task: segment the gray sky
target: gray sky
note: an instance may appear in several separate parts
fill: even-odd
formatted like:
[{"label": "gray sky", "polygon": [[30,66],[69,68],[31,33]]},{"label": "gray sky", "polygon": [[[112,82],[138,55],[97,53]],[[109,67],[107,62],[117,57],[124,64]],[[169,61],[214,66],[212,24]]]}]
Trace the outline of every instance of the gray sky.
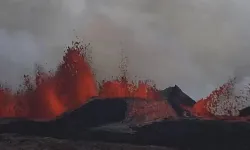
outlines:
[{"label": "gray sky", "polygon": [[14,87],[19,84],[24,73],[32,73],[34,67],[34,63],[40,63],[44,64],[46,68],[54,68],[62,58],[64,47],[78,36],[91,43],[93,48],[93,65],[99,79],[119,74],[118,65],[121,58],[121,49],[124,49],[124,53],[128,56],[129,60],[128,68],[130,75],[136,75],[143,79],[148,78],[154,80],[160,89],[176,84],[180,86],[187,94],[196,99],[206,96],[216,87],[226,81],[229,76],[233,76],[237,67],[250,64],[250,29],[249,31],[250,22],[249,11],[250,1],[246,0],[69,0],[1,0],[0,5],[0,78],[2,82],[6,81]]}]

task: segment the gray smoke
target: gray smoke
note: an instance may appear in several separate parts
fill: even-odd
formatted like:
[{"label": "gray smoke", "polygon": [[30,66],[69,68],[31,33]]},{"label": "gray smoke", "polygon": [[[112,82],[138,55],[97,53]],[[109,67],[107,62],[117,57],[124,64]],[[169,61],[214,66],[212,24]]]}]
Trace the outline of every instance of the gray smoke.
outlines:
[{"label": "gray smoke", "polygon": [[58,63],[62,57],[64,49],[77,36],[81,37],[87,42],[91,42],[93,49],[93,65],[99,78],[109,77],[113,75],[118,75],[119,71],[118,66],[121,59],[121,49],[123,49],[125,54],[129,58],[128,67],[130,75],[136,75],[144,79],[148,78],[153,79],[160,89],[176,84],[180,86],[186,93],[196,99],[206,96],[217,86],[227,81],[229,76],[233,76],[235,71],[238,67],[250,64],[250,29],[249,31],[250,19],[248,16],[250,11],[249,7],[250,1],[244,0],[69,0],[2,0],[0,4],[0,77],[1,81],[5,81],[14,86],[20,83],[20,79],[24,73],[32,73],[35,63],[43,64],[47,69],[54,68]]}]

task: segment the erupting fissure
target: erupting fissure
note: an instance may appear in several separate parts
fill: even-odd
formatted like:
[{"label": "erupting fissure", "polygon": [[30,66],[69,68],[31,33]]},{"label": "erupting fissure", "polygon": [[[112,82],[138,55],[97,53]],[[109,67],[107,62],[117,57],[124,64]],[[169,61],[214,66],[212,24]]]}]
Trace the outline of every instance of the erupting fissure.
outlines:
[{"label": "erupting fissure", "polygon": [[220,87],[216,89],[207,97],[200,100],[193,106],[192,110],[191,110],[193,115],[198,116],[203,118],[212,119],[234,120],[247,120],[250,118],[248,117],[239,117],[240,106],[243,101],[239,98],[243,98],[245,100],[249,100],[248,97],[234,95],[233,91],[234,91],[236,80],[236,78],[232,78],[234,79],[231,79]]},{"label": "erupting fissure", "polygon": [[[72,46],[67,48],[61,64],[60,63],[55,72],[44,72],[41,68],[37,67],[37,72],[35,78],[35,85],[30,76],[26,75],[24,77],[24,82],[21,88],[15,93],[9,89],[1,86],[0,91],[0,117],[13,117],[33,119],[52,119],[67,111],[75,109],[87,102],[92,97],[108,98],[133,97],[143,100],[156,101],[162,101],[155,103],[158,106],[150,105],[150,108],[137,106],[142,110],[131,111],[130,114],[137,113],[141,114],[142,111],[147,113],[161,109],[156,113],[151,115],[160,115],[152,118],[162,117],[161,115],[166,116],[166,112],[171,112],[172,110],[167,111],[164,109],[171,109],[167,102],[165,103],[160,91],[156,89],[156,86],[150,84],[146,81],[139,81],[136,85],[134,81],[130,82],[127,78],[126,62],[121,68],[122,75],[116,79],[109,81],[104,80],[100,83],[98,85],[89,63],[87,53],[88,47],[76,41]],[[230,81],[214,91],[207,98],[199,100],[193,107],[179,106],[188,111],[194,116],[198,116],[204,118],[214,119],[222,117],[227,118],[235,115],[231,112],[236,108],[230,107],[226,109],[218,107],[220,102],[231,98],[232,89],[234,85],[234,80],[230,80]],[[223,109],[224,113],[218,115],[219,109]]]},{"label": "erupting fissure", "polygon": [[72,47],[68,47],[63,58],[63,62],[59,65],[57,69],[53,74],[44,72],[38,69],[35,80],[35,86],[32,85],[31,79],[28,75],[24,76],[24,87],[15,93],[8,89],[3,87],[0,90],[0,117],[22,117],[32,119],[51,119],[61,114],[66,111],[75,109],[86,102],[86,101],[92,97],[97,96],[105,98],[126,97],[138,97],[148,99],[159,99],[159,95],[154,87],[149,85],[147,82],[139,81],[138,85],[128,81],[125,75],[113,81],[103,81],[100,85],[99,90],[98,90],[95,78],[86,57],[87,47],[82,45],[78,42],[75,42]]}]

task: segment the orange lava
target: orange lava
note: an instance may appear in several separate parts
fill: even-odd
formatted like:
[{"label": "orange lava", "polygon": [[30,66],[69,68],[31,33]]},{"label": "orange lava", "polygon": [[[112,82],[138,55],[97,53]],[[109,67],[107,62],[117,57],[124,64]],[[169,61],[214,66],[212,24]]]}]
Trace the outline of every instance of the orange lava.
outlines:
[{"label": "orange lava", "polygon": [[[161,96],[159,91],[153,86],[152,86],[145,81],[140,81],[136,84],[133,82],[129,82],[125,74],[115,80],[109,81],[103,81],[98,88],[97,85],[96,80],[92,72],[91,67],[88,63],[86,53],[87,48],[78,43],[74,43],[74,46],[68,48],[64,55],[62,63],[58,66],[56,71],[52,73],[41,72],[38,68],[34,83],[33,85],[30,76],[24,75],[24,82],[21,88],[15,93],[10,90],[3,87],[0,88],[0,117],[13,117],[33,119],[52,119],[60,115],[66,111],[75,109],[87,102],[89,98],[97,96],[103,98],[132,97],[137,97],[146,100],[145,103],[134,103],[137,107],[133,106],[129,115],[133,116],[136,114],[143,117],[147,116],[146,120],[150,121],[156,118],[176,117],[176,114],[173,109]],[[215,119],[238,120],[244,120],[244,118],[239,118],[230,116],[230,112],[225,116],[216,116],[214,111],[220,99],[218,98],[222,95],[225,96],[229,96],[228,89],[232,86],[232,82],[228,82],[218,89],[212,92],[207,98],[199,100],[193,107],[182,106],[182,108],[190,112],[192,115],[200,117],[204,119]]]},{"label": "orange lava", "polygon": [[224,99],[220,99],[221,95],[222,96],[227,99],[229,99],[230,93],[231,95],[230,89],[233,88],[234,84],[234,80],[230,79],[227,83],[223,84],[222,86],[217,89],[216,89],[207,97],[198,101],[193,107],[192,109],[192,113],[196,116],[202,117],[205,118],[209,118],[224,119],[228,119],[232,118],[234,121],[236,117],[232,116],[231,112],[230,111],[225,115],[227,116],[222,116],[216,115],[216,111],[221,111],[219,110],[218,109],[218,103],[222,100],[226,100]]},{"label": "orange lava", "polygon": [[96,81],[92,72],[91,68],[85,58],[84,52],[86,51],[85,47],[76,42],[73,46],[68,48],[63,58],[63,62],[58,67],[56,71],[52,74],[42,72],[38,70],[35,80],[35,86],[32,85],[29,76],[25,76],[24,88],[18,91],[20,92],[14,93],[10,90],[2,88],[0,90],[0,117],[22,117],[32,119],[52,119],[66,111],[74,109],[82,105],[90,98],[94,96],[107,97],[137,97],[155,100],[160,98],[160,97],[156,89],[141,80],[137,86],[134,84],[127,81],[126,77],[122,77],[114,81],[104,81],[99,91],[97,90]]},{"label": "orange lava", "polygon": [[208,104],[209,99],[202,99],[200,100],[194,105],[192,109],[193,109],[192,112],[194,115],[202,117],[211,118],[213,115],[211,113],[210,111],[209,113]]},{"label": "orange lava", "polygon": [[146,83],[148,82],[139,81],[138,85],[132,82],[132,83],[129,82],[126,77],[122,77],[118,79],[113,81],[109,81],[103,82],[100,89],[99,96],[105,98],[110,97],[108,98],[123,97],[136,97],[153,100],[157,100],[160,99],[160,95],[158,93],[157,89]]},{"label": "orange lava", "polygon": [[[35,79],[36,84],[35,86],[21,92],[14,94],[12,92],[5,89],[1,89],[0,98],[0,117],[23,117],[33,119],[50,119],[56,117],[64,112],[78,107],[86,102],[86,100],[93,96],[97,96],[98,94],[97,88],[95,82],[95,80],[90,67],[86,61],[82,53],[84,49],[83,47],[76,45],[68,49],[63,58],[63,62],[59,65],[57,71],[53,75],[47,74],[49,73],[38,72]],[[25,83],[29,85],[30,81],[28,78]]]}]

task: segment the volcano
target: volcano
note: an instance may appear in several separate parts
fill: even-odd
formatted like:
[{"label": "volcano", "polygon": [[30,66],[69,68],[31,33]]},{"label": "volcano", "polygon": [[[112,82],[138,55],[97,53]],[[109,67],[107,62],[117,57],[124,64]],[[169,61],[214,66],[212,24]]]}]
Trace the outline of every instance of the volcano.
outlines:
[{"label": "volcano", "polygon": [[[183,117],[194,117],[215,119],[224,118],[231,116],[235,118],[230,111],[233,111],[233,106],[228,102],[226,110],[224,110],[224,116],[217,113],[219,103],[222,111],[224,108],[220,105],[229,98],[231,90],[233,86],[233,81],[230,81],[214,91],[206,98],[199,100],[197,103],[181,90],[177,85],[161,90],[157,89],[155,85],[151,84],[147,81],[129,81],[126,75],[127,73],[126,63],[123,58],[120,67],[122,74],[113,80],[104,80],[100,82],[96,80],[90,64],[91,60],[91,56],[88,55],[88,45],[85,45],[80,42],[73,42],[72,46],[68,47],[62,61],[54,72],[45,73],[40,65],[37,69],[34,82],[32,76],[24,75],[24,83],[17,92],[14,92],[9,89],[2,86],[0,89],[0,117],[21,118],[36,120],[51,120],[61,115],[65,112],[72,111],[88,102],[92,97],[96,97],[105,99],[112,98],[125,98],[127,97],[150,101],[166,101],[160,103],[167,103],[168,107],[168,112],[173,112],[170,114],[176,114],[174,118]],[[224,97],[221,101],[221,97]]]},{"label": "volcano", "polygon": [[[114,98],[125,98],[127,97],[141,99],[142,102],[134,104],[130,103],[130,105],[140,105],[140,109],[149,104],[153,108],[166,109],[167,112],[171,112],[172,116],[173,117],[179,114],[178,109],[175,105],[182,105],[182,100],[176,101],[174,95],[183,95],[185,96],[180,98],[184,100],[187,96],[180,91],[176,93],[172,93],[166,97],[162,95],[160,90],[156,89],[155,85],[151,85],[146,81],[140,81],[136,82],[128,80],[126,76],[126,65],[121,67],[121,76],[113,80],[109,81],[96,82],[95,78],[88,60],[87,53],[87,45],[82,45],[78,42],[74,42],[72,46],[68,48],[64,55],[62,63],[58,66],[56,71],[52,73],[47,73],[42,71],[41,67],[38,67],[36,74],[35,81],[30,80],[33,79],[27,75],[24,76],[24,83],[19,91],[15,93],[4,87],[0,89],[0,117],[17,118],[22,118],[36,120],[50,120],[59,116],[65,112],[74,110],[89,101],[93,97],[97,97],[105,99]],[[167,97],[170,101],[166,101]],[[175,101],[180,104],[173,103]],[[160,108],[160,106],[166,107],[164,108]],[[35,85],[31,84],[35,82]]]},{"label": "volcano", "polygon": [[102,141],[106,142],[123,143],[128,143],[138,145],[151,145],[166,146],[191,149],[196,149],[225,148],[230,149],[234,148],[249,149],[250,147],[249,143],[246,139],[250,138],[250,126],[247,119],[249,114],[248,109],[240,111],[240,116],[232,116],[230,112],[231,107],[228,107],[228,116],[218,115],[216,113],[218,104],[229,99],[230,91],[232,88],[232,82],[227,83],[214,91],[206,98],[199,100],[197,103],[181,90],[177,85],[161,90],[157,89],[156,86],[146,81],[129,81],[126,75],[126,64],[120,67],[122,75],[113,80],[97,82],[89,61],[91,61],[88,57],[88,45],[84,45],[76,41],[72,46],[68,47],[62,61],[58,66],[56,71],[47,73],[38,66],[34,82],[29,75],[24,75],[24,82],[20,89],[16,92],[2,86],[0,90],[0,134],[17,134],[25,136],[30,136],[51,137],[61,139]]}]

